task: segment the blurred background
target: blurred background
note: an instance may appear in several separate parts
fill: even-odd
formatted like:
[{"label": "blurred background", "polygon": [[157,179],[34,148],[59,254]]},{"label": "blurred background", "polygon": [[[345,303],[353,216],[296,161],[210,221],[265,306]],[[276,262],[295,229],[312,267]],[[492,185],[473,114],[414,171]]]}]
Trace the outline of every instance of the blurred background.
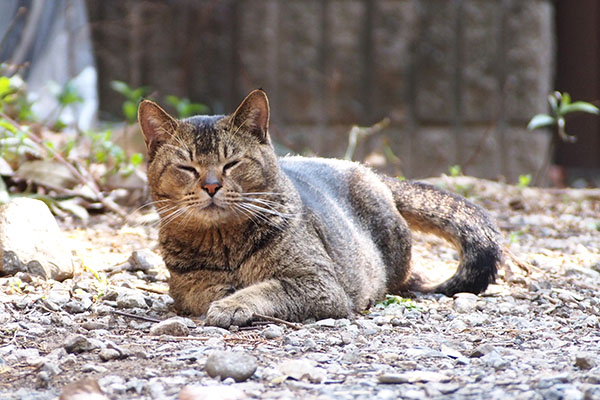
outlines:
[{"label": "blurred background", "polygon": [[[382,171],[411,178],[458,173],[522,184],[600,186],[600,121],[596,115],[581,113],[567,117],[567,132],[578,139],[574,142],[560,140],[555,127],[527,130],[528,123],[536,114],[552,112],[547,97],[556,90],[570,93],[571,98],[600,105],[600,2],[593,0],[557,0],[187,0],[5,0],[0,3],[0,58],[3,77],[22,77],[35,121],[58,125],[67,135],[86,136],[92,152],[94,143],[122,148],[126,163],[140,164],[139,155],[131,161],[131,154],[144,153],[143,141],[135,125],[135,108],[140,97],[153,98],[175,115],[231,112],[251,89],[262,87],[269,95],[272,110],[271,133],[278,151],[332,157],[348,157],[365,162]],[[78,100],[65,104],[60,99],[71,92]],[[97,132],[104,132],[109,125],[111,134],[98,139]]]}]

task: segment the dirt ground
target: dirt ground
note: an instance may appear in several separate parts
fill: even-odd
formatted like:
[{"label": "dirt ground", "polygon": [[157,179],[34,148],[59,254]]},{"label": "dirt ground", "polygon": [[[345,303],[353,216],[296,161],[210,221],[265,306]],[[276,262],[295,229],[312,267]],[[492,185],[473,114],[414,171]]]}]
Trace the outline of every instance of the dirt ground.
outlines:
[{"label": "dirt ground", "polygon": [[[264,320],[251,327],[230,331],[204,326],[201,318],[174,318],[167,291],[167,273],[162,263],[147,251],[157,252],[154,215],[134,213],[126,225],[113,216],[96,216],[86,228],[66,220],[60,223],[77,261],[77,276],[64,282],[46,281],[21,273],[0,280],[0,399],[55,399],[67,384],[86,378],[94,379],[109,399],[149,398],[160,399],[187,398],[180,392],[185,386],[193,399],[281,398],[358,399],[432,398],[465,399],[600,399],[600,193],[596,190],[568,190],[521,188],[466,177],[434,179],[435,183],[463,194],[492,212],[504,235],[506,245],[523,263],[507,262],[496,283],[480,296],[461,294],[451,298],[440,295],[418,295],[410,299],[388,299],[388,303],[375,306],[369,312],[347,320],[308,321],[295,326]],[[458,254],[437,238],[415,235],[414,268],[428,270],[432,278],[440,280],[452,273]],[[208,376],[208,357],[223,349],[224,364],[234,363],[233,369],[248,368],[251,377],[223,379]],[[136,250],[146,263],[125,263]],[[163,319],[173,323],[158,328]],[[229,358],[241,354],[245,359]]]}]

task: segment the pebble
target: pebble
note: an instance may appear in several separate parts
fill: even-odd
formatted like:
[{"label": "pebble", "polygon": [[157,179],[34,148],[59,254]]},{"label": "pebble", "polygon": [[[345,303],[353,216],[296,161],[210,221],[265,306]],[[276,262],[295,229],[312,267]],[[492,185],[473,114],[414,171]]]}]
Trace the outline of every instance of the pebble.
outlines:
[{"label": "pebble", "polygon": [[583,353],[581,353],[576,355],[575,360],[575,365],[579,368],[583,370],[588,370],[593,368],[597,365],[597,361],[598,357],[591,354]]},{"label": "pebble", "polygon": [[105,348],[107,349],[102,349],[99,354],[99,356],[103,361],[107,361],[121,358],[121,353],[114,349]]},{"label": "pebble", "polygon": [[157,336],[161,335],[180,336],[189,336],[189,328],[178,318],[171,318],[160,322],[154,325],[150,329],[150,335]]},{"label": "pebble", "polygon": [[222,351],[218,351],[212,353],[208,358],[205,365],[205,369],[208,375],[214,378],[218,377],[222,380],[231,377],[237,382],[242,382],[246,380],[255,373],[257,366],[257,361],[255,357],[245,352]]},{"label": "pebble", "polygon": [[303,380],[307,380],[312,383],[320,383],[326,380],[327,374],[325,369],[318,367],[316,367],[314,362],[308,359],[298,359],[296,360],[289,360],[285,361],[278,366],[278,370],[283,377],[290,377],[299,381]]},{"label": "pebble", "polygon": [[283,334],[283,330],[281,327],[274,325],[270,325],[262,332],[262,336],[266,339],[273,339],[281,337]]},{"label": "pebble", "polygon": [[476,308],[477,302],[480,298],[478,296],[471,293],[457,293],[454,297],[454,308],[457,312],[462,313],[468,313],[473,312]]},{"label": "pebble", "polygon": [[95,343],[89,339],[82,335],[72,335],[64,342],[63,346],[68,353],[81,353],[90,351],[98,348],[99,346]]},{"label": "pebble", "polygon": [[179,392],[178,399],[181,400],[239,400],[247,398],[246,394],[241,390],[235,387],[229,386],[186,386]]},{"label": "pebble", "polygon": [[431,371],[427,371],[417,370],[415,371],[409,371],[401,373],[386,373],[382,374],[378,377],[379,383],[387,383],[392,384],[405,383],[428,382],[447,382],[452,379],[448,376],[439,372]]},{"label": "pebble", "polygon": [[116,302],[117,307],[122,309],[135,308],[141,308],[143,309],[148,308],[148,304],[146,303],[145,296],[140,291],[131,289],[124,288],[120,288]]}]

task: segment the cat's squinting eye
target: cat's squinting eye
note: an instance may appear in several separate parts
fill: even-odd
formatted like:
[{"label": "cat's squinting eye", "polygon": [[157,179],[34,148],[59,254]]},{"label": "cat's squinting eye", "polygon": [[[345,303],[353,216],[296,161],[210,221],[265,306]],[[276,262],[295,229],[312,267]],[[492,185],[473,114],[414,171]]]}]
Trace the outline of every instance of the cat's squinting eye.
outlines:
[{"label": "cat's squinting eye", "polygon": [[177,165],[177,167],[178,169],[193,173],[193,174],[197,175],[198,173],[198,171],[193,166],[185,165]]},{"label": "cat's squinting eye", "polygon": [[239,160],[235,160],[228,163],[223,166],[223,170],[224,172],[233,167],[239,163]]}]

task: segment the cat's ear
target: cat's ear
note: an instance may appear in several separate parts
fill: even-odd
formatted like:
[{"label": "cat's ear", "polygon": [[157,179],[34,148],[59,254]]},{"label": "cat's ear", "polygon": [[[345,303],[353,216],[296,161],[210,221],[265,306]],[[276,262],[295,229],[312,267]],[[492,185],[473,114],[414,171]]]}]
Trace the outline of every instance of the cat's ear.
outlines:
[{"label": "cat's ear", "polygon": [[261,143],[268,143],[268,129],[270,113],[269,102],[266,93],[260,89],[256,89],[250,93],[238,107],[231,117],[232,125],[237,129],[241,128],[254,134],[259,139]]},{"label": "cat's ear", "polygon": [[143,133],[148,153],[149,159],[152,159],[157,149],[176,133],[178,122],[159,106],[154,102],[147,100],[143,100],[140,104],[138,110],[138,120]]}]

